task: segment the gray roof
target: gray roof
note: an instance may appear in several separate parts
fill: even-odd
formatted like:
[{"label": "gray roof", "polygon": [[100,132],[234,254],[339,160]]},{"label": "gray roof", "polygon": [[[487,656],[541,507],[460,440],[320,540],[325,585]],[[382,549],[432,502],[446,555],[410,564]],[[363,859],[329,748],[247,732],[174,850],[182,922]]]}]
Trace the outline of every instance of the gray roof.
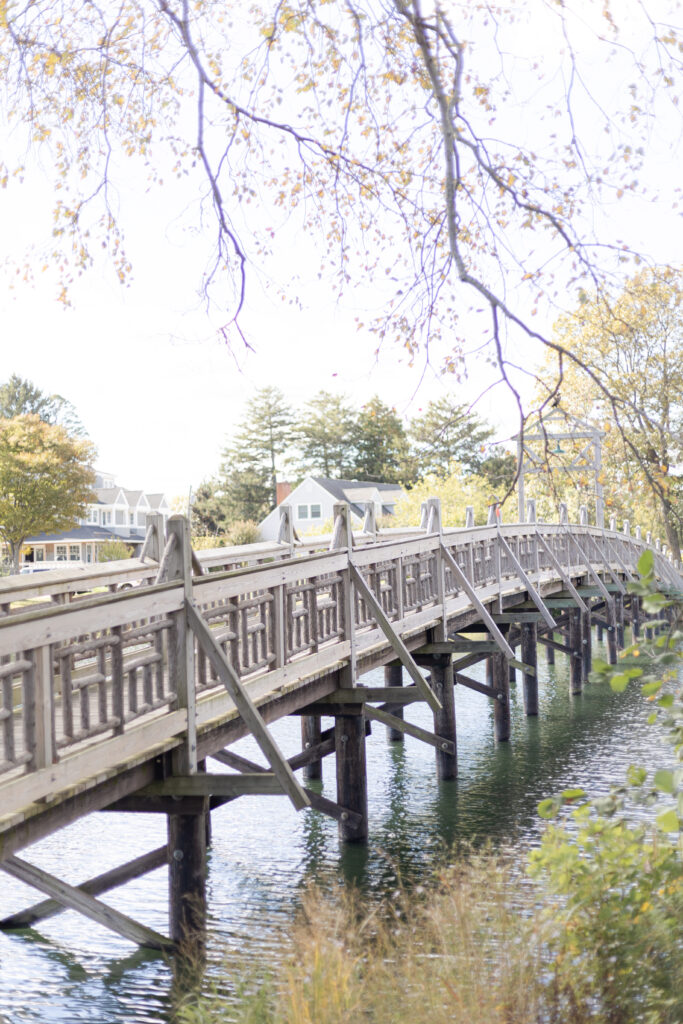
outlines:
[{"label": "gray roof", "polygon": [[[312,477],[314,481],[324,488],[340,502],[349,502],[352,511],[361,518],[364,511],[358,503],[359,499],[357,492],[361,490],[378,491],[385,500],[382,505],[382,512],[389,512],[385,501],[391,493],[397,495],[404,492],[399,484],[374,481],[340,480],[321,477]],[[355,491],[354,500],[349,500],[346,491]]]}]

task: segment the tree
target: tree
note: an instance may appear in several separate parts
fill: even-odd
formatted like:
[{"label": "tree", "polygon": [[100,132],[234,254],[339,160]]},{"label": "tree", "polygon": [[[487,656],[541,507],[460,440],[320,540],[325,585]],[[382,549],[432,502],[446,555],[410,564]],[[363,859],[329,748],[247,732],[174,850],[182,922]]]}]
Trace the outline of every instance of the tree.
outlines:
[{"label": "tree", "polygon": [[423,414],[411,420],[408,432],[416,467],[416,475],[421,478],[429,474],[448,476],[452,462],[458,462],[467,472],[476,473],[483,463],[486,444],[493,435],[493,429],[463,404],[457,403],[448,395],[429,403]]},{"label": "tree", "polygon": [[353,460],[351,441],[355,434],[355,415],[346,397],[322,390],[304,406],[295,426],[294,439],[299,455],[301,472],[343,479],[350,473]]},{"label": "tree", "polygon": [[72,404],[58,394],[47,395],[29,381],[13,373],[8,380],[0,386],[0,418],[8,419],[27,414],[34,414],[48,424],[63,426],[70,435],[85,436],[85,432]]},{"label": "tree", "polygon": [[98,550],[97,558],[98,562],[105,562],[123,560],[131,558],[133,553],[133,547],[120,540],[110,540],[101,545]]},{"label": "tree", "polygon": [[624,288],[607,301],[587,295],[573,314],[560,318],[555,330],[565,345],[577,353],[591,374],[580,374],[571,365],[563,369],[562,404],[576,415],[595,418],[607,428],[603,444],[603,482],[613,509],[631,506],[645,494],[662,526],[674,557],[679,559],[683,526],[683,277],[667,268],[643,269],[627,281]]},{"label": "tree", "polygon": [[354,445],[354,455],[353,478],[363,481],[399,482],[408,450],[405,430],[395,411],[380,400],[378,396],[374,397],[362,407],[356,421]]},{"label": "tree", "polygon": [[[320,273],[342,294],[372,285],[376,340],[394,338],[414,356],[449,340],[443,364],[456,371],[464,355],[462,316],[474,307],[487,315],[477,344],[522,404],[514,378],[517,352],[525,341],[524,366],[534,365],[540,347],[562,348],[533,316],[584,287],[602,292],[633,254],[606,214],[647,192],[650,156],[656,164],[654,118],[668,140],[680,137],[675,84],[681,68],[679,36],[664,4],[587,5],[578,2],[489,4],[411,0],[286,0],[263,0],[244,17],[241,2],[127,0],[65,5],[56,19],[51,1],[0,3],[0,59],[6,115],[34,148],[48,150],[41,165],[53,168],[56,199],[51,256],[61,269],[61,298],[67,302],[69,282],[92,265],[98,245],[105,245],[123,282],[131,273],[116,185],[134,163],[151,182],[162,185],[169,173],[188,187],[179,198],[182,210],[201,192],[204,213],[214,226],[203,289],[217,307],[229,309],[222,333],[228,339],[238,330],[248,282],[255,270],[278,277],[283,297],[292,295],[277,249],[310,241],[320,254]],[[24,149],[19,160],[0,170],[2,184],[15,189],[23,177]],[[658,202],[675,199],[675,180]]]},{"label": "tree", "polygon": [[[277,470],[285,462],[285,455],[293,436],[293,414],[282,393],[277,387],[265,386],[256,391],[253,397],[248,401],[243,422],[233,440],[223,452],[224,464],[221,468],[222,475],[233,482],[233,486],[243,493],[251,492],[247,503],[259,507],[270,500],[270,509],[277,505]],[[262,488],[264,475],[270,479],[270,495],[263,498],[257,497],[255,489]],[[238,518],[260,518],[244,512]]]},{"label": "tree", "polygon": [[95,478],[91,466],[95,453],[91,442],[71,437],[63,427],[47,424],[33,413],[9,419],[0,419],[0,535],[10,548],[14,571],[18,571],[21,547],[26,537],[39,532],[58,532],[71,528],[84,513],[88,503],[93,500],[92,486]]},{"label": "tree", "polygon": [[191,524],[192,532],[201,536],[218,535],[226,531],[232,520],[230,508],[220,484],[217,480],[209,480],[201,483],[193,495],[191,513]]}]

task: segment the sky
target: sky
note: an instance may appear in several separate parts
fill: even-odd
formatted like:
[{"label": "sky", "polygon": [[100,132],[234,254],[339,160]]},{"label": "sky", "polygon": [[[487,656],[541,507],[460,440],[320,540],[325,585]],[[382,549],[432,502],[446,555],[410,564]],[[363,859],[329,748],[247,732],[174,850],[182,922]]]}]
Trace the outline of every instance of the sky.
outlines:
[{"label": "sky", "polygon": [[[257,386],[279,386],[296,411],[320,389],[341,392],[358,405],[377,394],[403,416],[417,415],[430,399],[447,394],[469,404],[486,387],[489,372],[473,354],[465,381],[438,375],[441,352],[433,351],[433,366],[411,365],[399,349],[388,347],[375,356],[376,340],[367,330],[357,331],[354,314],[366,319],[368,294],[348,296],[344,307],[336,305],[314,271],[314,252],[303,257],[291,232],[282,235],[281,260],[298,265],[298,280],[292,286],[292,302],[282,302],[253,280],[243,320],[254,351],[236,342],[229,348],[215,331],[221,313],[205,309],[197,293],[198,273],[206,245],[190,202],[181,218],[168,217],[178,207],[175,183],[151,191],[135,176],[121,182],[118,198],[129,226],[127,244],[135,270],[130,287],[121,287],[106,259],[101,260],[70,289],[70,309],[57,302],[58,286],[54,271],[36,254],[51,244],[53,196],[44,154],[31,153],[24,185],[14,183],[0,192],[0,381],[15,373],[30,380],[47,393],[59,393],[73,404],[98,451],[97,467],[115,475],[120,485],[181,496],[217,471],[222,449],[239,423],[247,400]],[[635,200],[617,211],[612,230],[617,237],[622,228],[659,262],[679,259],[680,216],[666,206],[639,205]],[[648,173],[661,176],[663,190],[669,193],[680,162],[680,135],[658,133]],[[502,439],[515,429],[514,408],[509,396],[500,389],[486,394],[476,412],[493,423]],[[34,282],[24,283],[15,261],[33,246]],[[15,138],[0,126],[0,154],[15,146]],[[479,321],[471,320],[472,350],[478,348]]]}]

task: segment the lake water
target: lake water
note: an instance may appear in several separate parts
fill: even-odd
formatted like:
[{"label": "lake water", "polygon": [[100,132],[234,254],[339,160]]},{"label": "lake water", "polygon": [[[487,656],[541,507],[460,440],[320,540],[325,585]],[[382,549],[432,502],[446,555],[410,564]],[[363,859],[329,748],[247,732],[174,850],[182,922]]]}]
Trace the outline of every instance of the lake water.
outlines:
[{"label": "lake water", "polygon": [[[209,914],[208,975],[216,974],[225,947],[247,950],[261,961],[276,957],[282,932],[296,912],[302,888],[311,880],[358,884],[370,901],[392,894],[398,883],[426,876],[448,846],[472,839],[529,845],[537,841],[543,825],[535,813],[538,799],[577,784],[598,794],[623,777],[630,763],[659,767],[667,749],[664,739],[645,723],[645,704],[637,688],[616,696],[606,687],[588,684],[581,696],[570,697],[565,657],[557,655],[557,666],[548,668],[539,646],[539,718],[524,718],[520,682],[512,689],[512,733],[510,743],[494,744],[491,702],[482,695],[456,686],[459,779],[444,783],[436,780],[433,749],[407,736],[404,744],[388,743],[385,728],[375,724],[367,745],[370,836],[368,846],[339,846],[336,822],[313,811],[294,813],[284,797],[244,797],[214,812],[208,883]],[[142,950],[74,913],[69,911],[41,924],[40,930],[0,934],[0,1023],[166,1024],[170,1019],[174,972],[164,958]],[[164,843],[165,822],[160,815],[95,814],[22,852],[21,856],[75,884]],[[162,869],[103,896],[106,902],[160,931],[167,931],[167,871]],[[39,900],[41,896],[0,872],[0,917]],[[291,718],[273,727],[282,749],[289,757],[300,749],[299,718]],[[335,799],[334,758],[325,759],[322,792]],[[431,713],[421,704],[406,709],[406,718],[431,729]],[[263,760],[252,742],[245,740],[234,747],[246,756]],[[364,676],[363,683],[383,685],[381,671]]]}]

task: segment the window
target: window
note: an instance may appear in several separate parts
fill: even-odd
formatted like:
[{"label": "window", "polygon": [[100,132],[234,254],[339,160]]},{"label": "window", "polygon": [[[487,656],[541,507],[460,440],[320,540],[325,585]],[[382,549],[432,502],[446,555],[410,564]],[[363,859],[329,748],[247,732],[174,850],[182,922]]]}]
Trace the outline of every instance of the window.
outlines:
[{"label": "window", "polygon": [[115,521],[116,525],[125,525],[125,512],[122,510],[115,510]]},{"label": "window", "polygon": [[40,547],[36,547],[34,550],[34,560],[37,562],[43,562],[45,559],[45,553],[44,548]]},{"label": "window", "polygon": [[80,561],[80,544],[70,544],[69,547],[69,561]]},{"label": "window", "polygon": [[112,514],[110,510],[102,510],[102,525],[106,526],[111,524],[111,520]]},{"label": "window", "polygon": [[57,544],[55,548],[56,556],[56,561],[67,561],[67,549],[66,545]]},{"label": "window", "polygon": [[88,512],[87,522],[91,524],[97,524],[99,519],[99,512],[98,507],[90,506]]},{"label": "window", "polygon": [[298,505],[297,508],[297,518],[300,520],[304,520],[309,518],[309,510],[308,505]]},{"label": "window", "polygon": [[133,512],[129,512],[129,525],[134,527],[135,523],[135,513]]},{"label": "window", "polygon": [[319,519],[322,517],[321,504],[312,504],[310,507],[310,519]]}]

